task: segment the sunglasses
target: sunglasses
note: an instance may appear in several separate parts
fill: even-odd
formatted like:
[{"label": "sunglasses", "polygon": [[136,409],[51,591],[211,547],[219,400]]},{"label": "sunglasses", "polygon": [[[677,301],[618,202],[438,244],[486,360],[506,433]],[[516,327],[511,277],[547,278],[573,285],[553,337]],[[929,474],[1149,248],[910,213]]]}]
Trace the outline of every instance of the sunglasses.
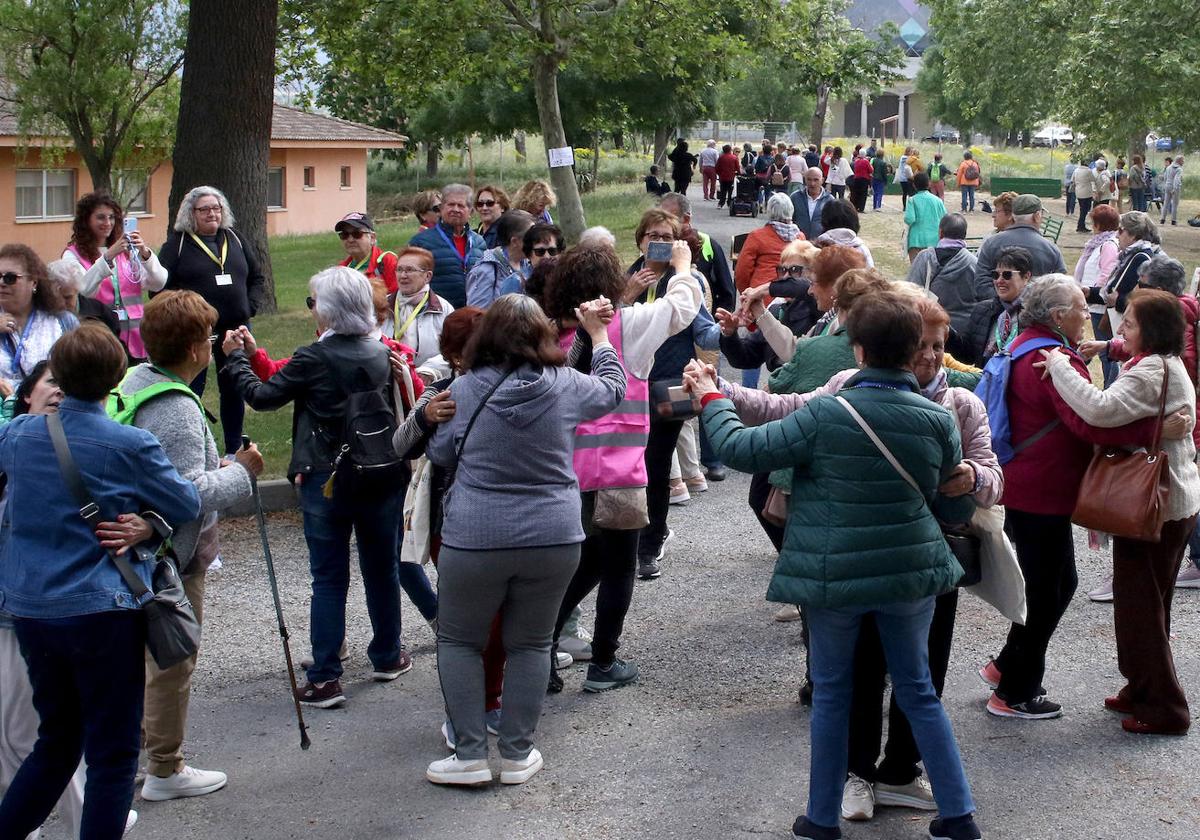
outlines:
[{"label": "sunglasses", "polygon": [[308,296],[305,300],[307,308],[311,311],[315,306],[316,300],[312,297]]},{"label": "sunglasses", "polygon": [[803,274],[805,267],[804,265],[783,266],[777,266],[777,274],[782,275],[799,276]]},{"label": "sunglasses", "polygon": [[368,232],[360,229],[355,229],[353,230],[343,230],[338,232],[338,235],[341,240],[346,240],[350,238],[359,239],[367,235]]},{"label": "sunglasses", "polygon": [[532,253],[540,257],[545,256],[556,256],[559,252],[559,248],[553,246],[545,247],[539,247],[532,247]]},{"label": "sunglasses", "polygon": [[991,275],[993,280],[997,280],[1002,277],[1006,280],[1011,280],[1018,272],[1011,270],[992,270]]},{"label": "sunglasses", "polygon": [[428,212],[439,213],[441,210],[441,204],[430,207]]},{"label": "sunglasses", "polygon": [[496,205],[498,201],[492,200],[481,200],[475,202],[475,208],[490,208]]},{"label": "sunglasses", "polygon": [[0,275],[0,282],[8,286],[12,286],[16,284],[18,280],[25,276],[14,272],[5,272]]}]

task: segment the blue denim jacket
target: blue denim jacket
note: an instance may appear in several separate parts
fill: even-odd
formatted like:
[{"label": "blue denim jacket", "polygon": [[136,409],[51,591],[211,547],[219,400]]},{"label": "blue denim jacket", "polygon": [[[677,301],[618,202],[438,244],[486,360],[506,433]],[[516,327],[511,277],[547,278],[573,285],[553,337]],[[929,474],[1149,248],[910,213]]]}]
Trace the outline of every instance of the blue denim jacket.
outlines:
[{"label": "blue denim jacket", "polygon": [[[23,415],[0,429],[0,471],[7,475],[7,503],[0,521],[0,610],[25,618],[58,618],[139,607],[90,527],[81,518],[78,505],[63,480],[43,415]],[[153,436],[144,430],[109,420],[102,405],[66,397],[59,408],[69,446],[86,485],[106,522],[123,513],[155,510],[172,526],[188,522],[199,516],[200,502],[194,485],[180,477]],[[134,563],[134,567],[149,587],[151,568]]]}]

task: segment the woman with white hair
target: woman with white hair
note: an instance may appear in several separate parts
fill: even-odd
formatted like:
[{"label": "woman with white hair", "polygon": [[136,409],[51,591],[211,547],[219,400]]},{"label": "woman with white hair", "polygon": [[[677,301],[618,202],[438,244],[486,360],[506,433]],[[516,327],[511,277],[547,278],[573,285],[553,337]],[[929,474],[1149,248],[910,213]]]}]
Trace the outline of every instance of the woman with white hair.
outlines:
[{"label": "woman with white hair", "polygon": [[792,219],[793,203],[789,196],[781,192],[773,194],[767,202],[766,211],[767,221],[763,226],[748,235],[738,256],[735,268],[735,285],[739,294],[750,288],[766,285],[777,279],[777,270],[783,249],[792,241],[806,239]]},{"label": "woman with white hair", "polygon": [[[198,186],[187,192],[179,206],[173,230],[160,250],[159,260],[168,273],[166,289],[189,290],[199,294],[219,312],[216,328],[218,335],[247,324],[258,310],[263,297],[265,279],[251,244],[234,230],[235,219],[226,197],[213,186]],[[245,407],[228,375],[222,373],[227,358],[219,346],[213,348],[220,394],[220,413],[224,450],[227,459],[240,449]],[[190,385],[199,396],[203,394],[207,378],[207,369]]]},{"label": "woman with white hair", "polygon": [[[361,273],[343,266],[323,270],[310,280],[308,304],[318,325],[319,339],[297,350],[288,363],[265,382],[253,373],[240,331],[225,333],[229,360],[222,372],[254,410],[273,410],[294,402],[292,455],[287,474],[298,488],[313,581],[310,620],[313,666],[307,670],[308,682],[297,691],[301,704],[327,709],[345,703],[340,680],[343,668],[338,653],[345,634],[345,610],[349,579],[350,541],[354,534],[373,635],[367,651],[376,681],[392,681],[413,667],[402,646],[396,540],[403,493],[409,478],[407,465],[390,452],[396,417],[386,415],[391,404],[391,370],[387,346],[379,341],[370,283]],[[391,426],[386,435],[379,435],[388,455],[377,463],[357,440],[375,423]]]},{"label": "woman with white hair", "polygon": [[90,320],[98,322],[107,328],[119,339],[121,325],[115,312],[99,300],[83,295],[83,289],[87,282],[86,272],[77,259],[63,258],[47,263],[47,270],[50,280],[54,282],[59,295],[66,311],[74,313],[80,323]]}]

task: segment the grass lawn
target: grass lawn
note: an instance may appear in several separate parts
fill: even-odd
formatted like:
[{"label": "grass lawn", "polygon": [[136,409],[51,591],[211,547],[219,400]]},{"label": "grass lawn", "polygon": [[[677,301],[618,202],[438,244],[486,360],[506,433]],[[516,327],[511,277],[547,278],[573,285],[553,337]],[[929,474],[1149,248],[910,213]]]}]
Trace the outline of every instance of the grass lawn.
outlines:
[{"label": "grass lawn", "polygon": [[[272,237],[270,244],[279,310],[276,314],[255,319],[253,331],[260,345],[274,358],[287,357],[298,347],[310,343],[314,338],[313,321],[305,305],[308,280],[314,273],[340,260],[343,254],[339,238],[332,231],[324,234]],[[582,197],[589,224],[607,226],[618,238],[618,249],[625,264],[632,262],[637,253],[633,233],[641,212],[652,204],[639,185],[622,184],[605,187]],[[267,465],[264,476],[281,478],[285,473],[291,449],[291,406],[272,412],[256,412],[248,407],[245,429],[263,452]],[[379,225],[378,240],[384,248],[398,250],[416,233],[416,220]],[[214,414],[218,414],[218,395],[212,375],[203,401]]]}]

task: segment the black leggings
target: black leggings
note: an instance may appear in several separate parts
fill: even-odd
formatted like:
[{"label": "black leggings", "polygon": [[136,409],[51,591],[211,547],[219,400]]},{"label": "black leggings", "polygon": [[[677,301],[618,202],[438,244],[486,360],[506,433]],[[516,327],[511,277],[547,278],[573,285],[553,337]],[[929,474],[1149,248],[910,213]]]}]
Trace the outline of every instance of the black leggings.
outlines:
[{"label": "black leggings", "polygon": [[667,519],[669,508],[671,462],[683,425],[683,420],[664,420],[652,419],[645,454],[645,462],[647,473],[647,501],[649,524],[641,530],[639,553],[655,555],[665,540],[668,532]]},{"label": "black leggings", "polygon": [[554,638],[556,646],[564,625],[571,613],[592,590],[598,588],[592,646],[592,661],[603,667],[611,664],[620,645],[623,623],[629,608],[634,590],[639,531],[600,529],[597,533],[586,538],[582,546],[580,563],[565,592],[556,623]]},{"label": "black leggings", "polygon": [[674,191],[682,195],[686,195],[687,189],[691,179],[690,175],[685,176],[673,176],[674,187]]}]

